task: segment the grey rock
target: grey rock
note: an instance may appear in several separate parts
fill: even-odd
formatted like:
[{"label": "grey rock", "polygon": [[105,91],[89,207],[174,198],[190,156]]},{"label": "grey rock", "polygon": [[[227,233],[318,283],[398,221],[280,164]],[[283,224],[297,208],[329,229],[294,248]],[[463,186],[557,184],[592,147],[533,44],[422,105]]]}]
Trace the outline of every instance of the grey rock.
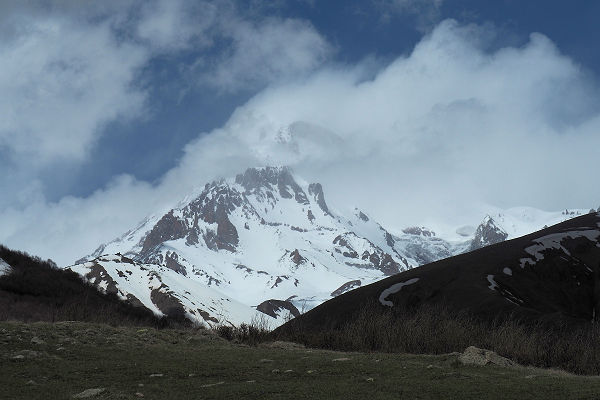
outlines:
[{"label": "grey rock", "polygon": [[490,350],[481,349],[474,346],[469,346],[458,358],[461,363],[467,365],[477,365],[481,366],[492,365],[504,366],[505,367],[516,366],[517,364],[510,360],[504,357],[500,356],[496,353]]},{"label": "grey rock", "polygon": [[84,391],[75,395],[73,395],[73,398],[77,399],[81,399],[93,397],[98,395],[102,393],[107,389],[103,388],[92,388],[90,389],[84,390]]},{"label": "grey rock", "polygon": [[31,339],[31,343],[33,344],[42,345],[46,343],[45,341],[36,336],[35,336]]}]

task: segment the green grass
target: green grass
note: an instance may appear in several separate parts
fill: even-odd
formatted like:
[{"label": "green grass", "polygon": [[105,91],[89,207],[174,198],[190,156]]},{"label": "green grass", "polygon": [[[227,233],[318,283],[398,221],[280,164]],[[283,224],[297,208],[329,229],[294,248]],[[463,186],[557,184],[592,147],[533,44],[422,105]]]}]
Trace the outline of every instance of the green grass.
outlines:
[{"label": "green grass", "polygon": [[[159,330],[132,327],[118,328],[96,324],[69,322],[65,323],[0,323],[0,399],[67,399],[89,388],[105,388],[104,392],[91,399],[136,399],[139,392],[147,399],[355,399],[539,399],[596,399],[600,390],[600,378],[576,376],[532,368],[510,368],[462,366],[455,355],[439,355],[435,356],[374,353],[347,353],[303,348],[292,344],[246,346],[228,342],[205,330]],[[37,357],[13,360],[24,349],[38,352]],[[43,344],[31,343],[33,337],[43,340]],[[332,361],[341,358],[348,358],[343,361]]]}]

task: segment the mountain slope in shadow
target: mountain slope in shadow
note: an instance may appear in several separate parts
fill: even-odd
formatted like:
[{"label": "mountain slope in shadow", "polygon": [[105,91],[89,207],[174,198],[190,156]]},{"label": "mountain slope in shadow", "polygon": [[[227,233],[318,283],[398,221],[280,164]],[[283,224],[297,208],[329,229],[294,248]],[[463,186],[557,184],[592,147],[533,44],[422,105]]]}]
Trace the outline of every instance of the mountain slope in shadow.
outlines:
[{"label": "mountain slope in shadow", "polygon": [[527,322],[569,323],[584,322],[600,319],[600,213],[593,213],[569,220],[526,236],[493,245],[406,271],[361,288],[356,289],[330,300],[281,327],[281,331],[334,329],[350,321],[361,307],[375,303],[380,310],[393,309],[411,310],[424,306],[440,307],[459,312],[467,312],[482,320],[488,320],[512,318]]},{"label": "mountain slope in shadow", "polygon": [[169,318],[161,318],[145,308],[133,306],[113,294],[105,294],[92,285],[84,281],[74,272],[60,269],[50,260],[43,260],[23,252],[14,251],[0,245],[0,259],[3,267],[0,274],[0,320],[8,320],[29,322],[40,321],[56,322],[70,320],[107,323],[115,325],[143,325],[161,327],[172,325],[189,324],[184,316],[169,316]]}]

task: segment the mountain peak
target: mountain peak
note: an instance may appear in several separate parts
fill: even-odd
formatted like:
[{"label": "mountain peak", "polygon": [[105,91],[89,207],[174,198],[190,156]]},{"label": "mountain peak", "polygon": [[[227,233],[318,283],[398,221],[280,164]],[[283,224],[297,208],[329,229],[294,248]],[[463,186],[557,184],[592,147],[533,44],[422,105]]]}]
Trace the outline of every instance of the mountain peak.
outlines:
[{"label": "mountain peak", "polygon": [[498,225],[494,219],[490,215],[486,215],[486,216],[475,232],[475,236],[471,243],[470,249],[473,250],[481,248],[486,246],[504,241],[508,237],[508,233]]},{"label": "mountain peak", "polygon": [[255,194],[260,192],[265,189],[270,190],[277,190],[281,197],[287,199],[295,198],[298,203],[306,205],[309,203],[305,193],[295,180],[289,167],[285,166],[269,166],[261,168],[248,168],[244,173],[236,175],[235,182],[243,187],[248,194]]},{"label": "mountain peak", "polygon": [[249,168],[244,172],[236,176],[235,181],[236,183],[241,185],[248,191],[262,187],[276,185],[280,182],[288,182],[293,181],[295,182],[291,174],[289,167],[285,166],[267,166],[260,168]]}]

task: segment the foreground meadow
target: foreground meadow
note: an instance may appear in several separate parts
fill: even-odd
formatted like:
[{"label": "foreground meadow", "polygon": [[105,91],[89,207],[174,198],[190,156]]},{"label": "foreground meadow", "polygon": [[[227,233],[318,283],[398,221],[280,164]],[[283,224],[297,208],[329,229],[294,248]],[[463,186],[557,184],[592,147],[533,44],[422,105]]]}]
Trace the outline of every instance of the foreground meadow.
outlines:
[{"label": "foreground meadow", "polygon": [[25,323],[0,323],[0,385],[3,399],[63,399],[76,398],[109,399],[329,399],[336,398],[405,399],[596,399],[600,391],[600,378],[576,376],[562,372],[522,367],[466,366],[459,362],[457,354],[431,356],[400,354],[337,352],[306,348],[292,343],[274,342],[250,346],[226,341],[211,331],[200,329],[173,330],[132,327],[113,327],[106,325],[72,322],[23,324]]}]

